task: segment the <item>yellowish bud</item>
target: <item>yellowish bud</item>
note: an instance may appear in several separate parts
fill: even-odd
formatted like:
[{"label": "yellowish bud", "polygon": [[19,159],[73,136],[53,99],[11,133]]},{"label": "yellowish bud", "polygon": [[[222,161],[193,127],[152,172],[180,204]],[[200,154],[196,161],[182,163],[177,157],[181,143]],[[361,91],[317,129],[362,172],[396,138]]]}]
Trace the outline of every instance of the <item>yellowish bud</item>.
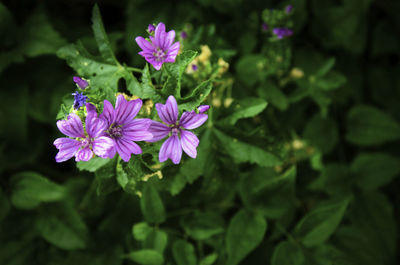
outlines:
[{"label": "yellowish bud", "polygon": [[301,78],[304,76],[304,72],[301,69],[297,68],[293,68],[290,73],[290,77],[297,79]]},{"label": "yellowish bud", "polygon": [[201,50],[201,54],[196,58],[201,62],[204,63],[209,60],[209,59],[212,54],[212,53],[209,47],[207,46],[209,45],[202,45],[200,46]]}]

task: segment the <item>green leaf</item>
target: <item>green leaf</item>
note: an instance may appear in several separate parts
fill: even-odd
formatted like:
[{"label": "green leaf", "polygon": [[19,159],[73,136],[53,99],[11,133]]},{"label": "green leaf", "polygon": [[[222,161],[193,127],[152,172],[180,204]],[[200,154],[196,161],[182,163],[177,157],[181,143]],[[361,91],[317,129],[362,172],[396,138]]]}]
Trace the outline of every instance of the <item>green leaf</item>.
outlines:
[{"label": "green leaf", "polygon": [[257,92],[259,96],[263,98],[273,105],[275,107],[282,111],[286,110],[288,108],[289,104],[288,98],[286,96],[281,90],[281,89],[271,82],[267,82],[262,85],[262,86],[258,88]]},{"label": "green leaf", "polygon": [[272,219],[276,219],[283,216],[287,213],[294,210],[296,198],[295,197],[295,193],[296,167],[293,166],[281,174],[279,174],[272,168],[257,167],[248,175],[244,175],[241,179],[238,186],[240,198],[241,198],[245,206],[264,215],[265,216]]},{"label": "green leaf", "polygon": [[304,255],[300,247],[291,242],[286,241],[282,241],[274,250],[271,260],[271,265],[300,265],[304,264],[304,259],[305,261]]},{"label": "green leaf", "polygon": [[332,69],[335,64],[336,59],[332,57],[332,58],[327,59],[321,66],[315,74],[316,77],[321,77],[325,75]]},{"label": "green leaf", "polygon": [[328,153],[334,148],[338,141],[339,137],[338,129],[337,128],[337,124],[331,119],[322,117],[320,114],[316,114],[308,121],[305,128],[303,133],[303,137],[312,145],[319,149],[324,153]]},{"label": "green leaf", "polygon": [[238,74],[239,79],[248,86],[252,86],[265,78],[267,74],[265,70],[266,61],[265,56],[258,54],[243,56],[236,65],[236,70]]},{"label": "green leaf", "polygon": [[327,74],[323,77],[321,78],[317,78],[315,81],[315,85],[322,90],[327,91],[333,90],[342,86],[346,83],[347,79],[344,75],[337,72],[332,71]]},{"label": "green leaf", "polygon": [[78,75],[89,79],[91,88],[89,92],[93,93],[99,91],[101,96],[99,97],[99,93],[93,94],[95,100],[99,103],[106,98],[112,102],[114,102],[115,94],[118,90],[118,82],[121,78],[125,78],[129,85],[135,77],[122,66],[118,64],[112,64],[90,54],[87,51],[79,41],[78,44],[71,44],[63,47],[57,51],[57,56],[67,61],[68,65],[76,71]]},{"label": "green leaf", "polygon": [[42,202],[53,202],[58,201],[64,198],[66,194],[66,189],[62,186],[52,182],[45,178],[39,174],[34,172],[23,172],[17,174],[12,177],[13,187],[13,191],[11,197],[11,201],[14,206],[21,209],[32,209],[38,206]]},{"label": "green leaf", "polygon": [[357,177],[357,185],[361,188],[365,190],[371,190],[376,189],[389,183],[393,180],[392,179],[400,173],[400,159],[384,153],[360,153],[351,164],[351,170]]},{"label": "green leaf", "polygon": [[145,219],[147,221],[151,223],[159,224],[165,221],[166,217],[165,209],[162,201],[160,197],[158,192],[153,185],[149,182],[144,185],[144,187],[142,197],[140,203],[142,212]]},{"label": "green leaf", "polygon": [[349,113],[347,119],[347,130],[346,139],[354,144],[363,146],[378,145],[388,142],[400,139],[400,126],[398,122],[393,119],[390,115],[374,107],[365,105],[360,105],[352,108]]},{"label": "green leaf", "polygon": [[116,180],[117,173],[116,169],[117,165],[117,156],[114,158],[109,162],[105,165],[96,170],[95,173],[97,183],[97,187],[96,189],[97,195],[105,195],[118,189],[119,189],[119,186]]},{"label": "green leaf", "polygon": [[201,83],[195,88],[190,96],[178,100],[179,104],[179,109],[185,111],[189,111],[193,110],[197,107],[204,101],[211,91],[212,89],[212,80],[206,80],[208,81],[204,81]]},{"label": "green leaf", "polygon": [[94,172],[111,161],[111,159],[106,159],[98,157],[94,157],[88,161],[80,161],[76,164],[78,169],[82,171],[85,171]]},{"label": "green leaf", "polygon": [[265,219],[261,215],[257,214],[253,214],[245,210],[241,210],[232,218],[228,228],[226,238],[226,246],[228,257],[227,265],[234,265],[238,264],[251,252],[262,242],[265,233],[267,228],[267,224]]},{"label": "green leaf", "polygon": [[255,163],[261,166],[268,167],[279,165],[283,162],[275,155],[267,151],[256,146],[251,145],[243,142],[238,141],[238,140],[227,135],[216,129],[212,130],[220,142],[222,147],[226,152],[228,154],[238,163],[245,162]]},{"label": "green leaf", "polygon": [[350,201],[349,197],[342,199],[338,199],[326,201],[318,206],[300,220],[295,229],[295,236],[300,239],[303,244],[308,247],[315,246],[322,243],[328,239],[335,231],[342,219]]},{"label": "green leaf", "polygon": [[161,230],[153,230],[148,234],[144,242],[144,248],[153,249],[157,251],[161,254],[163,254],[168,242],[168,237],[167,233]]},{"label": "green leaf", "polygon": [[181,54],[177,56],[175,63],[167,63],[163,65],[168,75],[167,80],[162,89],[162,93],[167,97],[172,94],[177,99],[181,98],[181,82],[182,76],[189,63],[197,56],[197,52],[189,50],[185,50]]},{"label": "green leaf", "polygon": [[108,63],[113,64],[119,64],[117,60],[116,59],[107,35],[105,31],[100,12],[99,8],[97,4],[95,4],[95,5],[92,12],[92,28],[94,33],[95,39],[99,49],[100,53],[105,61]]},{"label": "green leaf", "polygon": [[182,219],[181,225],[187,234],[191,237],[196,240],[205,240],[211,238],[212,236],[220,234],[224,232],[224,225],[222,217],[216,213],[210,212],[205,213],[196,213],[192,216],[187,216]]},{"label": "green leaf", "polygon": [[80,233],[76,231],[63,220],[57,217],[52,215],[50,216],[40,215],[36,221],[36,227],[40,234],[45,240],[54,245],[58,247],[66,250],[70,250],[83,249],[86,245],[85,241]]},{"label": "green leaf", "polygon": [[144,249],[142,250],[134,251],[128,254],[127,258],[139,264],[144,265],[161,265],[164,263],[164,259],[162,255],[158,252],[154,250],[150,249]]},{"label": "green leaf", "polygon": [[211,265],[215,263],[218,257],[218,254],[217,253],[213,253],[205,257],[200,261],[199,265]]},{"label": "green leaf", "polygon": [[258,98],[246,98],[240,100],[235,104],[234,108],[234,112],[223,120],[222,121],[222,122],[226,122],[230,124],[230,125],[234,125],[239,119],[253,117],[260,113],[261,112],[267,107],[267,103],[265,100]]},{"label": "green leaf", "polygon": [[155,102],[159,102],[161,101],[161,97],[155,88],[152,83],[151,77],[148,64],[147,63],[142,71],[142,75],[141,82],[140,84],[134,77],[127,85],[127,90],[133,95],[137,96],[142,99],[146,99],[150,98],[151,99]]},{"label": "green leaf", "polygon": [[175,241],[172,247],[172,249],[173,255],[177,265],[196,265],[197,263],[197,258],[195,252],[195,250],[192,244],[184,240],[178,240],[176,241]]},{"label": "green leaf", "polygon": [[149,226],[146,222],[141,222],[134,225],[133,225],[132,229],[132,233],[134,238],[139,241],[144,241],[153,229],[153,228]]}]

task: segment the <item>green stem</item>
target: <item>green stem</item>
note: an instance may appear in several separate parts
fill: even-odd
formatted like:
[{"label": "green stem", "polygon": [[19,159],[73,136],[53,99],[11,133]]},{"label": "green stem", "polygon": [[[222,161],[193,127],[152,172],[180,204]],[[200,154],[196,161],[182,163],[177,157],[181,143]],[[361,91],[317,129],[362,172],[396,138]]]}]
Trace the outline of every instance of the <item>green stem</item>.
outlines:
[{"label": "green stem", "polygon": [[142,70],[138,68],[132,67],[126,67],[127,70],[134,72],[142,73]]}]

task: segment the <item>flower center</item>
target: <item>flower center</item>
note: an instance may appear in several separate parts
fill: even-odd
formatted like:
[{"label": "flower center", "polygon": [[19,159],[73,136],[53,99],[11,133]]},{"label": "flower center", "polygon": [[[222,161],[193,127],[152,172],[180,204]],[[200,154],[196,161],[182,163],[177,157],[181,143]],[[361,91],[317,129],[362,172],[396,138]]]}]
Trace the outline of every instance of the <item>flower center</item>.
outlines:
[{"label": "flower center", "polygon": [[87,138],[84,138],[81,143],[81,148],[83,149],[87,147],[91,147],[91,139]]},{"label": "flower center", "polygon": [[164,60],[166,56],[165,52],[162,49],[158,48],[157,48],[156,52],[153,52],[153,55],[156,57],[156,61],[159,62]]},{"label": "flower center", "polygon": [[108,133],[110,137],[115,139],[123,137],[122,136],[122,127],[113,125],[112,126],[108,131]]},{"label": "flower center", "polygon": [[172,135],[178,135],[179,137],[180,133],[180,129],[179,127],[181,126],[177,125],[173,125],[171,128],[171,131]]}]

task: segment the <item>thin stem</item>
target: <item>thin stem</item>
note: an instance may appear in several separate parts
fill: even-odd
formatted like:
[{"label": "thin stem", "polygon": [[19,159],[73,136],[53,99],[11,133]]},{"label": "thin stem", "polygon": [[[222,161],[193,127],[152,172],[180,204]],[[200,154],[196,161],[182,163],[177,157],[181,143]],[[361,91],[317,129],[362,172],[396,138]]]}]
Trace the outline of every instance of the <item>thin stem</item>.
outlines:
[{"label": "thin stem", "polygon": [[134,72],[142,73],[142,70],[138,68],[132,67],[126,67],[127,70]]}]

